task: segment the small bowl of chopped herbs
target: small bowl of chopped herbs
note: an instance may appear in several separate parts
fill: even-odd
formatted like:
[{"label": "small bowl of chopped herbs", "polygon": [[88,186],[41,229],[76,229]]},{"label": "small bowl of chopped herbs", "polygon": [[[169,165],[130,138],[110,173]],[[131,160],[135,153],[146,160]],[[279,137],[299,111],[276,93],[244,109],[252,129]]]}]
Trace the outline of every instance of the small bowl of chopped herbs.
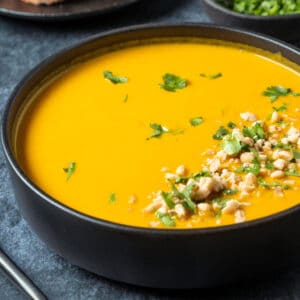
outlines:
[{"label": "small bowl of chopped herbs", "polygon": [[298,29],[300,26],[300,0],[203,0],[202,3],[206,11],[212,20],[214,20],[217,24],[228,25],[235,27],[239,27],[247,29],[272,35],[279,38],[290,41],[300,41],[300,32]]}]

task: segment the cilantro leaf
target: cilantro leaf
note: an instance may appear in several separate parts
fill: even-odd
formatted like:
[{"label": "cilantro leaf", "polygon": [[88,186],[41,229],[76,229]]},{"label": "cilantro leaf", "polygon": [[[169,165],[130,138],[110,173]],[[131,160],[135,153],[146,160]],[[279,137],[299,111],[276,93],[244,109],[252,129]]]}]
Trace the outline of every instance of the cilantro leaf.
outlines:
[{"label": "cilantro leaf", "polygon": [[152,138],[158,138],[162,136],[163,134],[170,133],[174,135],[184,134],[184,129],[180,128],[179,129],[169,130],[169,129],[165,127],[160,124],[156,123],[151,123],[150,126],[153,130],[152,134],[146,139],[149,140]]},{"label": "cilantro leaf", "polygon": [[193,174],[189,177],[184,177],[178,176],[175,181],[176,185],[177,184],[181,183],[186,184],[188,180],[192,178],[193,179],[198,180],[202,177],[212,177],[212,176],[209,171],[201,171]]},{"label": "cilantro leaf", "polygon": [[282,142],[278,142],[276,145],[272,145],[272,148],[277,149],[292,150],[295,148],[291,145],[287,144],[283,144]]},{"label": "cilantro leaf", "polygon": [[223,126],[221,126],[213,136],[213,139],[218,140],[222,140],[225,135],[229,134],[229,131]]},{"label": "cilantro leaf", "polygon": [[173,194],[171,193],[161,192],[161,195],[163,199],[169,208],[172,209],[176,206],[175,205],[172,199],[173,198]]},{"label": "cilantro leaf", "polygon": [[202,124],[204,120],[203,117],[199,117],[201,116],[190,119],[190,124],[193,126],[198,126]]},{"label": "cilantro leaf", "polygon": [[194,213],[196,213],[196,205],[192,200],[190,197],[190,195],[192,191],[195,186],[196,185],[192,183],[186,186],[184,191],[182,192],[179,191],[174,183],[172,183],[172,188],[173,194],[177,197],[182,200],[185,200],[183,204]]},{"label": "cilantro leaf", "polygon": [[266,169],[270,170],[274,170],[275,168],[274,164],[271,162],[267,162],[266,165]]},{"label": "cilantro leaf", "polygon": [[63,168],[64,172],[68,174],[67,175],[66,180],[68,181],[71,177],[75,171],[76,169],[76,164],[75,162],[71,162],[70,161],[69,166],[68,168]]},{"label": "cilantro leaf", "polygon": [[294,149],[292,150],[294,159],[300,159],[300,152],[299,152]]},{"label": "cilantro leaf", "polygon": [[265,137],[265,132],[263,127],[262,124],[259,123],[255,123],[253,126],[249,127],[244,126],[243,131],[243,135],[247,137],[249,137],[255,140],[256,141]]},{"label": "cilantro leaf", "polygon": [[297,92],[292,91],[290,88],[287,88],[283,86],[269,86],[271,87],[267,87],[267,89],[263,92],[263,96],[269,97],[271,101],[271,103],[275,102],[279,97],[291,95],[295,96],[299,96],[300,94]]},{"label": "cilantro leaf", "polygon": [[166,226],[172,227],[176,226],[176,224],[174,220],[170,214],[166,213],[162,213],[157,211],[155,214],[156,216],[161,222],[163,224]]},{"label": "cilantro leaf", "polygon": [[300,177],[300,173],[292,171],[287,171],[286,170],[285,175],[289,176]]},{"label": "cilantro leaf", "polygon": [[235,136],[229,135],[231,136],[226,136],[222,143],[223,150],[228,154],[230,155],[237,154],[242,150],[242,145],[239,139]]},{"label": "cilantro leaf", "polygon": [[222,77],[222,73],[219,72],[219,73],[212,74],[210,75],[203,73],[200,74],[201,77],[212,79],[216,79]]},{"label": "cilantro leaf", "polygon": [[211,173],[208,171],[201,171],[199,172],[198,172],[192,175],[191,178],[195,179],[196,180],[200,179],[202,177],[212,177]]},{"label": "cilantro leaf", "polygon": [[186,186],[184,191],[183,194],[186,201],[186,203],[193,213],[196,213],[196,205],[192,200],[190,197],[191,193],[195,186],[195,184],[190,184]]},{"label": "cilantro leaf", "polygon": [[289,103],[283,103],[283,105],[277,108],[276,107],[272,107],[274,111],[279,112],[285,112],[287,110],[288,104]]},{"label": "cilantro leaf", "polygon": [[300,174],[297,169],[296,166],[293,166],[291,169],[285,172],[285,175],[289,176],[300,177]]},{"label": "cilantro leaf", "polygon": [[222,192],[223,195],[233,195],[237,193],[237,190],[235,189],[224,189]]},{"label": "cilantro leaf", "polygon": [[111,71],[107,71],[107,70],[103,72],[103,74],[104,78],[110,81],[114,84],[126,83],[128,82],[128,78],[126,77],[121,77],[114,75]]},{"label": "cilantro leaf", "polygon": [[185,79],[183,79],[176,75],[168,73],[166,73],[163,77],[163,79],[164,83],[160,84],[160,87],[170,92],[174,92],[179,89],[183,89],[187,87],[188,83],[189,82]]},{"label": "cilantro leaf", "polygon": [[257,154],[255,154],[253,161],[250,163],[253,165],[246,166],[242,166],[235,171],[238,173],[251,173],[255,175],[258,175],[260,171],[260,167],[261,168],[259,160]]},{"label": "cilantro leaf", "polygon": [[109,203],[111,204],[117,201],[117,197],[115,193],[111,192],[109,196]]},{"label": "cilantro leaf", "polygon": [[214,198],[212,201],[213,204],[216,204],[220,206],[220,210],[216,213],[215,217],[218,218],[220,218],[222,215],[222,211],[225,207],[228,200],[229,201],[230,199]]},{"label": "cilantro leaf", "polygon": [[230,121],[227,125],[228,128],[233,129],[237,127],[236,124]]},{"label": "cilantro leaf", "polygon": [[164,128],[161,124],[155,123],[151,123],[150,126],[153,130],[153,133],[146,139],[148,140],[152,138],[157,138],[161,137],[164,133],[170,132],[169,131],[165,126]]},{"label": "cilantro leaf", "polygon": [[258,184],[268,189],[271,188],[276,187],[281,185],[277,182],[271,182],[271,183],[264,180],[260,177],[257,180]]}]

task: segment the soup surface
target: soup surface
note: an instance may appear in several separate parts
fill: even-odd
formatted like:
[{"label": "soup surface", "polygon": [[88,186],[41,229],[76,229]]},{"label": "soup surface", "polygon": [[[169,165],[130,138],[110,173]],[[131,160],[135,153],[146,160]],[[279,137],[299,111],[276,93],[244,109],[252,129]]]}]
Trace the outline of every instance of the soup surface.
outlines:
[{"label": "soup surface", "polygon": [[195,42],[163,42],[152,44],[133,46],[103,54],[74,66],[54,79],[49,85],[39,92],[25,110],[17,130],[16,156],[24,171],[36,185],[63,204],[86,214],[119,223],[144,227],[175,228],[207,227],[235,223],[266,216],[299,204],[298,148],[300,105],[300,77],[296,70],[279,62],[276,58],[253,50],[231,45]]}]

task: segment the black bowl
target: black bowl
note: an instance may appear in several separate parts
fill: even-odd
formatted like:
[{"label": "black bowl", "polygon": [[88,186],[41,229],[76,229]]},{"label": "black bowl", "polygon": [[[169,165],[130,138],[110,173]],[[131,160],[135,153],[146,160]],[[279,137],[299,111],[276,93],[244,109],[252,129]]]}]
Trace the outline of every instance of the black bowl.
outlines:
[{"label": "black bowl", "polygon": [[216,24],[242,28],[258,32],[269,34],[278,38],[288,41],[296,41],[300,39],[300,13],[288,14],[284,15],[264,16],[258,16],[238,13],[231,10],[217,3],[216,0],[203,0],[201,2],[204,8],[211,19],[215,21]]},{"label": "black bowl", "polygon": [[21,213],[33,229],[51,248],[74,264],[98,274],[115,280],[148,287],[167,288],[184,288],[207,287],[256,276],[263,273],[300,264],[300,205],[274,215],[257,220],[235,225],[204,229],[168,230],[132,227],[118,224],[85,215],[62,204],[39,189],[22,171],[15,159],[13,153],[14,126],[24,103],[28,100],[31,91],[45,79],[63,66],[67,66],[83,55],[99,49],[121,44],[130,41],[141,41],[151,38],[174,37],[198,37],[220,39],[227,41],[247,44],[273,52],[281,52],[283,56],[300,65],[300,53],[294,48],[270,38],[227,28],[195,24],[184,25],[155,25],[144,27],[134,27],[98,35],[60,52],[44,61],[25,77],[12,94],[5,110],[2,123],[2,143],[8,164],[15,194]]}]

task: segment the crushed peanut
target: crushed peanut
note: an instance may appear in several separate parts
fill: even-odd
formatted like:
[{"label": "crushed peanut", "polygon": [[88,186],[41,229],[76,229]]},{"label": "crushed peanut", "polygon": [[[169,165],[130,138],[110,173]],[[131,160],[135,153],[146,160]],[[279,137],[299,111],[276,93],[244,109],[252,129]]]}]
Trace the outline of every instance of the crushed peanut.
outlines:
[{"label": "crushed peanut", "polygon": [[295,181],[290,179],[290,175],[300,177],[298,170],[300,166],[300,152],[296,152],[300,145],[300,130],[294,127],[288,116],[276,112],[271,113],[270,125],[259,119],[252,112],[241,113],[240,117],[248,123],[239,122],[239,128],[233,128],[221,137],[221,143],[201,154],[206,160],[202,163],[200,172],[190,174],[186,166],[180,164],[174,173],[169,172],[165,174],[165,179],[169,182],[171,189],[167,192],[156,192],[152,198],[152,202],[143,211],[150,213],[157,213],[165,217],[170,226],[174,226],[176,219],[190,220],[193,224],[196,215],[203,217],[216,217],[216,224],[221,224],[223,214],[232,215],[236,224],[246,221],[248,202],[240,202],[251,195],[260,197],[262,189],[273,189],[275,196],[283,197],[285,190],[294,185]]}]

